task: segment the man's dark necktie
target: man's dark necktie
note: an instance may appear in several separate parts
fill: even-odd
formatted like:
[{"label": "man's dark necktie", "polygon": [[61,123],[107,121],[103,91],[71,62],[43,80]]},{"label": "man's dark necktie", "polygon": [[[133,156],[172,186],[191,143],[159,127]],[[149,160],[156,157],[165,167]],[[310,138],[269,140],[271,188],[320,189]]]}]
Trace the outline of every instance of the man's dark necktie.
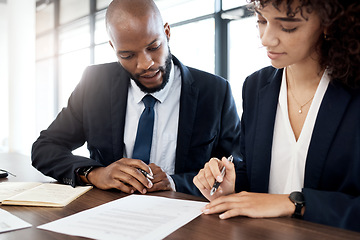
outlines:
[{"label": "man's dark necktie", "polygon": [[143,161],[149,165],[150,154],[153,134],[154,118],[154,106],[156,102],[156,99],[150,95],[146,95],[142,100],[145,106],[145,108],[139,119],[138,128],[132,156],[133,159],[139,159]]}]

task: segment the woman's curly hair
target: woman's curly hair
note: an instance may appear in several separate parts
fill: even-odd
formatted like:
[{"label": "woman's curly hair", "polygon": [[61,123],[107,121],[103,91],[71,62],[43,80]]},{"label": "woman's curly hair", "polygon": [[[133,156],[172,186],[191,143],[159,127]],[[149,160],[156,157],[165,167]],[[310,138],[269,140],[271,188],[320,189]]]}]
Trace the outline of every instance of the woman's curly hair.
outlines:
[{"label": "woman's curly hair", "polygon": [[317,50],[319,51],[320,59],[319,63],[322,68],[328,68],[332,79],[343,83],[349,87],[356,88],[360,88],[360,1],[356,0],[271,0],[249,0],[254,3],[256,8],[262,8],[271,3],[277,10],[282,4],[286,4],[287,16],[292,17],[299,12],[303,18],[307,20],[305,13],[315,12],[319,15],[324,32],[319,39],[317,45]]}]

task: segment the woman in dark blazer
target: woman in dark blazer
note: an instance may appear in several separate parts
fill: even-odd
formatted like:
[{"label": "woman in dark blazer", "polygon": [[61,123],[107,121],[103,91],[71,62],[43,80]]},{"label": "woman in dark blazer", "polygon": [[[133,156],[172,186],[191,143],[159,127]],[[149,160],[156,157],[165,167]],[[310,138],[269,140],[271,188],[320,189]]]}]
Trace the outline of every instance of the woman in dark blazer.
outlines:
[{"label": "woman in dark blazer", "polygon": [[[203,209],[206,214],[221,213],[220,218],[224,219],[240,215],[251,217],[272,217],[291,216],[310,221],[353,230],[360,231],[360,70],[360,3],[356,1],[325,0],[291,1],[262,0],[253,2],[257,17],[261,41],[266,49],[272,65],[253,74],[246,79],[243,88],[243,109],[240,147],[243,161],[239,169],[240,174],[235,174],[234,165],[226,160],[211,159],[193,180],[195,184],[206,198],[212,201]],[[209,195],[215,179],[222,182],[215,194]],[[220,174],[220,170],[225,165],[225,178]]]}]

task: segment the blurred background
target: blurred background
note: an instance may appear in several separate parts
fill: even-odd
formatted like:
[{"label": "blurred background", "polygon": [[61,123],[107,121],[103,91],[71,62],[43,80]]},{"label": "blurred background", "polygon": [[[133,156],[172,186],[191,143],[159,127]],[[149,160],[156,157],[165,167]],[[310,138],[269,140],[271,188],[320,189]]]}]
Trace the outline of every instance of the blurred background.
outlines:
[{"label": "blurred background", "polygon": [[[0,0],[0,152],[15,152],[30,156],[32,144],[39,135],[40,131],[47,128],[62,108],[66,106],[68,98],[79,81],[86,66],[96,64],[116,61],[116,56],[109,44],[104,21],[106,9],[111,0]],[[162,14],[164,22],[168,22],[171,27],[170,47],[173,54],[186,65],[220,75],[229,80],[238,109],[239,115],[241,114],[241,95],[242,85],[247,75],[270,64],[260,43],[254,15],[248,8],[246,0],[155,0]],[[76,151],[76,154],[86,155],[88,151],[83,147]]]}]

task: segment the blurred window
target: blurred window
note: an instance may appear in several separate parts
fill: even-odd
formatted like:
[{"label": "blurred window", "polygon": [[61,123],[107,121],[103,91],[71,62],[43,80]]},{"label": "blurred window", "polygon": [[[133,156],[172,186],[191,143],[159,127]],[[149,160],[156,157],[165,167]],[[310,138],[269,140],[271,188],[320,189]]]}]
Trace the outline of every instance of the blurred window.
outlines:
[{"label": "blurred window", "polygon": [[156,3],[162,15],[164,23],[167,22],[171,24],[198,17],[201,16],[210,14],[214,13],[215,4],[214,0],[155,0]]},{"label": "blurred window", "polygon": [[80,18],[86,16],[90,14],[90,0],[59,0],[60,4],[60,24],[68,23],[69,22]]},{"label": "blurred window", "polygon": [[214,74],[215,66],[215,53],[214,18],[204,20],[195,22],[175,27],[171,29],[170,48],[172,52],[183,64],[209,72]]},{"label": "blurred window", "polygon": [[256,17],[250,17],[248,18],[242,19],[230,22],[229,27],[229,79],[237,106],[239,115],[242,111],[242,86],[244,81],[247,76],[263,67],[270,65],[270,62],[266,54],[266,50],[262,46],[258,34],[258,30],[256,26]]}]

